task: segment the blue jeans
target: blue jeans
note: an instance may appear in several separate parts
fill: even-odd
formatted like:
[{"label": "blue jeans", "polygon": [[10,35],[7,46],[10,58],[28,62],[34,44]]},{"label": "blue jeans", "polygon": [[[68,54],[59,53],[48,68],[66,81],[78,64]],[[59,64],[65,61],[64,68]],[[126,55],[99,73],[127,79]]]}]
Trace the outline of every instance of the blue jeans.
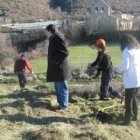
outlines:
[{"label": "blue jeans", "polygon": [[60,107],[64,109],[66,109],[68,106],[69,94],[67,81],[57,81],[59,82],[55,82],[54,85],[57,98],[57,101]]}]

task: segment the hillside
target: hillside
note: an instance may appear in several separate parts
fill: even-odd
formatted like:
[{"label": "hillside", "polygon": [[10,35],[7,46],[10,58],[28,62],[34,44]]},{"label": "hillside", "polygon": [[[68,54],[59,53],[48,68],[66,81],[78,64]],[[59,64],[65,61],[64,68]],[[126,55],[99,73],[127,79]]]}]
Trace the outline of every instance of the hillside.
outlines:
[{"label": "hillside", "polygon": [[0,9],[4,10],[6,14],[4,15],[6,15],[6,19],[12,21],[21,21],[22,19],[22,21],[26,20],[24,21],[29,21],[41,19],[53,19],[57,17],[57,18],[61,16],[57,13],[57,12],[53,10],[49,7],[48,0],[0,0]]},{"label": "hillside", "polygon": [[[85,17],[89,15],[90,7],[90,6],[96,2],[96,0],[65,0],[65,4],[63,1],[64,0],[50,0],[53,5],[49,5],[55,8],[60,7],[65,11],[66,11],[71,15],[76,17],[80,16]],[[140,1],[138,0],[114,0],[116,1],[112,0],[103,0],[105,1],[110,5],[112,9],[117,11],[133,13],[131,12],[135,9],[137,12],[140,8]]]},{"label": "hillside", "polygon": [[[84,18],[89,16],[89,11],[90,7],[96,0],[52,0],[23,0],[25,1],[19,0],[0,0],[0,16],[5,16],[7,22],[14,21],[30,21],[44,19],[54,19],[62,17],[67,17],[67,15],[77,18],[78,17],[82,17]],[[140,3],[138,0],[115,0],[105,0],[111,6],[113,10],[118,10],[124,12],[132,12],[134,8],[135,9],[139,9]],[[2,10],[2,14],[1,12]],[[4,10],[4,14],[3,12]]]}]

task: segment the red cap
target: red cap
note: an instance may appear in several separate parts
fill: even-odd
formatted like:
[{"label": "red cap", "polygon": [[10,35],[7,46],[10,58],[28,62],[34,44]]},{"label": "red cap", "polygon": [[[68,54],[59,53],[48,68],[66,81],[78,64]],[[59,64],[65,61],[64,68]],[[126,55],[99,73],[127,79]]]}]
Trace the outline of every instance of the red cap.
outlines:
[{"label": "red cap", "polygon": [[104,39],[98,39],[96,42],[96,46],[98,47],[102,46],[105,47],[106,45],[106,43]]}]

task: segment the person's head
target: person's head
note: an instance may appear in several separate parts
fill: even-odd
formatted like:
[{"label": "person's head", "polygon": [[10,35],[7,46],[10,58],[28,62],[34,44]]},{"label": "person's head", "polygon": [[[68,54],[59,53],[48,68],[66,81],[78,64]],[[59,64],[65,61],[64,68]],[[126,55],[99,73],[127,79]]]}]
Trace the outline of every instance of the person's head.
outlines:
[{"label": "person's head", "polygon": [[21,57],[25,57],[25,56],[22,52]]},{"label": "person's head", "polygon": [[21,58],[25,57],[25,54],[24,53],[20,53],[18,57]]},{"label": "person's head", "polygon": [[125,36],[124,34],[120,42],[121,49],[122,51],[127,47],[130,49],[136,49],[140,48],[139,44],[136,38],[133,36],[129,34],[125,34]]},{"label": "person's head", "polygon": [[46,29],[46,34],[48,39],[55,33],[57,32],[57,29],[55,25],[53,24],[51,24],[47,26]]},{"label": "person's head", "polygon": [[106,47],[106,43],[104,39],[99,39],[97,40],[95,46],[96,44],[96,50],[97,48],[98,52],[105,52],[106,50],[105,45]]}]

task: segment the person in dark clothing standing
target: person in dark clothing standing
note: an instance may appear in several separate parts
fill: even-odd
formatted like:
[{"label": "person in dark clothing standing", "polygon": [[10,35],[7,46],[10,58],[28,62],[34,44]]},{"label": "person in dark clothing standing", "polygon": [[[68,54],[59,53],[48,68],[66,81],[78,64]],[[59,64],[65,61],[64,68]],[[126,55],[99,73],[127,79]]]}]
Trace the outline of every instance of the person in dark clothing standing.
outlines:
[{"label": "person in dark clothing standing", "polygon": [[68,106],[69,93],[67,81],[71,78],[71,73],[70,66],[68,60],[68,54],[69,56],[68,50],[65,39],[64,35],[62,33],[58,33],[57,30],[56,26],[52,24],[51,24],[46,27],[46,33],[48,40],[49,38],[48,56],[48,62],[47,77],[47,81],[50,82],[54,82],[54,85],[57,98],[57,101],[59,105],[57,109],[54,111],[58,112],[62,112],[69,107]]},{"label": "person in dark clothing standing", "polygon": [[23,88],[25,87],[27,82],[26,75],[25,76],[26,69],[29,69],[30,72],[33,73],[32,71],[32,67],[31,67],[29,62],[28,61],[25,57],[24,54],[20,54],[22,55],[15,61],[14,68],[14,74],[15,72],[18,76],[19,82],[20,87]]},{"label": "person in dark clothing standing", "polygon": [[113,67],[112,63],[111,58],[106,52],[106,47],[105,49],[106,44],[105,40],[101,39],[98,39],[96,42],[96,46],[95,46],[98,52],[98,54],[96,60],[89,66],[92,67],[93,67],[98,70],[98,75],[97,73],[98,77],[101,71],[102,73],[101,81],[100,92],[101,92],[100,95],[100,100],[108,100],[109,98],[108,91],[116,97],[121,97],[118,91],[119,90],[114,89],[111,85],[110,82],[112,79],[113,71]]}]

